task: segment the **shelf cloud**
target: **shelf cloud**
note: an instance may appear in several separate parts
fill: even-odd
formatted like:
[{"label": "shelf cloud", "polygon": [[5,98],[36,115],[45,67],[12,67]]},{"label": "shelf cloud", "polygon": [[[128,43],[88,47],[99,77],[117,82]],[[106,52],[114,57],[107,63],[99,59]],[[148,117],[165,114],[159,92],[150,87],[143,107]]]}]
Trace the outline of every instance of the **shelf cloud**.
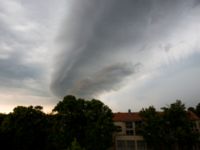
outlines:
[{"label": "shelf cloud", "polygon": [[41,104],[48,106],[53,105],[65,95],[70,94],[85,98],[98,98],[102,100],[114,110],[126,111],[128,106],[136,110],[149,105],[154,105],[158,107],[178,98],[183,99],[188,105],[197,103],[200,96],[198,90],[200,86],[198,78],[200,74],[200,16],[200,0],[194,0],[95,0],[59,0],[59,2],[54,0],[48,0],[44,1],[38,0],[8,0],[0,2],[0,101],[0,105],[6,106],[10,104],[15,105],[26,105],[34,103]]},{"label": "shelf cloud", "polygon": [[[78,0],[73,2],[69,14],[61,27],[61,32],[57,41],[61,45],[59,59],[55,64],[56,69],[52,81],[51,88],[54,93],[59,96],[63,96],[67,94],[73,94],[85,97],[90,97],[114,90],[118,90],[125,85],[129,83],[126,79],[130,75],[133,79],[141,75],[133,75],[136,74],[147,73],[146,70],[152,70],[157,68],[173,59],[177,60],[181,57],[185,57],[190,53],[195,52],[195,39],[188,39],[187,34],[191,35],[192,26],[189,22],[193,21],[195,28],[200,23],[196,13],[199,12],[199,8],[194,9],[197,3],[196,1],[183,1],[177,0],[173,1],[169,0],[165,1],[155,0],[127,0],[123,1],[117,0],[113,0],[109,1],[105,0],[100,1],[96,0]],[[132,67],[126,65],[131,63]],[[124,83],[125,79],[126,84],[119,84]]]}]

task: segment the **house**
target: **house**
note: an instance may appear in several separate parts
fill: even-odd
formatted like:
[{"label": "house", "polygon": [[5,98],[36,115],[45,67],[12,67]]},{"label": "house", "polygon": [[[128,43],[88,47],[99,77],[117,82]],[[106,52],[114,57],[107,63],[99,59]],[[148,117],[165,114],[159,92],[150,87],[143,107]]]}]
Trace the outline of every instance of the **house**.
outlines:
[{"label": "house", "polygon": [[[114,150],[146,150],[148,149],[144,139],[140,131],[140,127],[142,124],[143,119],[142,118],[139,114],[138,112],[132,112],[129,110],[128,112],[124,112],[114,113],[113,119],[114,123],[117,128],[117,133],[116,131],[113,135],[114,145]],[[200,120],[193,112],[189,111],[187,112],[188,116],[190,119],[190,120],[194,122],[194,130],[196,130],[200,132]]]},{"label": "house", "polygon": [[139,113],[134,113],[129,110],[129,112],[125,113],[115,113],[113,118],[114,124],[115,124],[117,128],[117,132],[114,133],[113,137],[115,145],[115,150],[146,150],[146,144],[139,130],[136,129],[141,125],[142,121],[142,119]]}]

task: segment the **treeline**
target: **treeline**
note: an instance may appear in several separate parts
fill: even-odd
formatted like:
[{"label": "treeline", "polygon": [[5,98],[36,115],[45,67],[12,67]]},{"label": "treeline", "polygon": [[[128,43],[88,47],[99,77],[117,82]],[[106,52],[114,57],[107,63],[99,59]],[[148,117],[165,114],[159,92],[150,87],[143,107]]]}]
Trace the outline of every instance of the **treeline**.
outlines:
[{"label": "treeline", "polygon": [[[105,150],[112,146],[113,146],[112,135],[116,128],[114,125],[112,120],[113,114],[110,108],[105,105],[100,101],[95,99],[91,100],[78,99],[74,96],[68,95],[54,107],[51,114],[45,114],[42,110],[42,106],[31,106],[27,107],[21,106],[14,108],[13,112],[8,114],[0,114],[0,139],[1,149],[10,150]],[[190,113],[194,113],[200,117],[200,103],[195,107],[190,107],[187,111],[185,105],[180,101],[178,100],[166,107],[161,108],[163,112],[158,112],[152,105],[148,108],[143,108],[140,112],[140,114],[143,119],[142,123],[136,124],[136,132],[143,136],[147,144],[149,149],[156,150],[179,150],[198,149],[200,144],[199,130],[197,130],[194,118],[192,118]]]},{"label": "treeline", "polygon": [[98,100],[94,100],[87,101],[83,99],[75,99],[77,98],[71,95],[64,97],[63,101],[61,101],[56,105],[51,114],[45,114],[42,110],[42,106],[37,106],[35,107],[31,106],[27,107],[21,106],[14,108],[13,112],[9,114],[0,114],[0,143],[1,149],[10,150],[84,150],[104,150],[111,146],[112,142],[112,134],[114,130],[114,127],[112,119],[112,111],[108,107]]},{"label": "treeline", "polygon": [[191,107],[187,109],[189,110],[186,110],[186,108],[184,104],[179,100],[178,100],[174,103],[173,103],[166,107],[161,107],[162,111],[158,112],[153,106],[141,110],[140,113],[143,119],[143,121],[138,130],[140,131],[148,145],[149,149],[156,150],[190,150],[188,149],[195,150],[199,150],[200,148],[200,123],[197,116],[199,116],[200,118],[200,103],[195,107],[197,108]]}]

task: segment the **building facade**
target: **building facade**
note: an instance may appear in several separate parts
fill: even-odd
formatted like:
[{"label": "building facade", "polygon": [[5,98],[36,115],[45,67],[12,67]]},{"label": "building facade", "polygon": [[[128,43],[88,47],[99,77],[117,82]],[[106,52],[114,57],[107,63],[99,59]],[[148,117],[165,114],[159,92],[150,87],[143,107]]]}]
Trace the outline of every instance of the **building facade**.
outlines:
[{"label": "building facade", "polygon": [[142,118],[140,117],[139,113],[135,113],[129,112],[127,113],[115,113],[113,119],[114,123],[117,128],[117,132],[115,132],[113,136],[115,148],[115,150],[145,150],[147,149],[146,144],[143,138],[140,133],[139,128],[142,122]]}]

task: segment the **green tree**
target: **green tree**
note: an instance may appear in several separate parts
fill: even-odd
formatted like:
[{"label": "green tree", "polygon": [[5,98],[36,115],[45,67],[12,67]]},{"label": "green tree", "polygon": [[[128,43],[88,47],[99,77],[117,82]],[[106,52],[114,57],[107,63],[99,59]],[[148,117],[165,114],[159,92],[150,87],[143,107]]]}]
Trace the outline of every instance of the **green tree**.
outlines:
[{"label": "green tree", "polygon": [[90,101],[86,101],[86,109],[85,114],[87,122],[85,133],[86,134],[85,143],[87,143],[84,147],[88,150],[93,150],[93,149],[97,150],[101,150],[106,149],[110,146],[112,145],[112,136],[113,132],[115,129],[112,118],[113,116],[112,111],[105,105],[100,101],[94,99]]},{"label": "green tree", "polygon": [[191,148],[193,144],[197,142],[197,136],[198,136],[195,131],[194,133],[193,126],[193,124],[191,120],[189,118],[184,104],[179,100],[178,100],[174,103],[170,104],[170,106],[164,107],[162,108],[163,112],[164,125],[165,129],[165,137],[165,141],[168,145],[172,145],[170,149],[174,149],[178,148],[183,149],[189,149]]},{"label": "green tree", "polygon": [[190,111],[196,114],[196,111],[194,107],[190,107],[189,106],[188,111]]},{"label": "green tree", "polygon": [[160,150],[163,143],[163,134],[162,121],[161,116],[156,110],[153,106],[149,106],[151,107],[145,109],[143,108],[140,112],[140,114],[144,120],[142,125],[141,128],[142,134],[147,143],[149,148],[151,148],[155,150]]},{"label": "green tree", "polygon": [[78,143],[76,139],[74,139],[74,140],[71,144],[70,148],[67,149],[70,150],[86,150],[82,148],[81,147],[79,143]]},{"label": "green tree", "polygon": [[72,142],[74,138],[78,140],[77,141],[81,146],[88,150],[100,150],[108,148],[112,143],[112,133],[114,129],[114,127],[112,119],[112,111],[106,106],[101,102],[98,100],[92,100],[76,99],[76,97],[69,95],[65,97],[64,97],[63,101],[61,101],[57,104],[53,110],[54,113],[55,111],[60,118],[63,123],[60,127],[60,131],[58,133],[65,139],[66,147],[70,145]]},{"label": "green tree", "polygon": [[3,145],[4,143],[5,136],[2,131],[1,127],[3,122],[7,115],[5,114],[0,113],[0,144]]},{"label": "green tree", "polygon": [[45,114],[41,111],[33,108],[32,106],[27,107],[21,106],[15,107],[13,113],[8,114],[1,124],[1,130],[4,137],[2,144],[6,144],[7,149],[13,149],[28,150],[26,149],[33,150],[37,149],[40,150],[44,150],[46,142],[46,129],[45,131],[46,123]]},{"label": "green tree", "polygon": [[173,103],[166,107],[160,108],[164,111],[162,112],[156,112],[156,109],[152,106],[146,109],[142,109],[139,114],[143,117],[144,121],[142,128],[142,133],[150,148],[155,149],[165,149],[163,150],[179,149],[186,150],[191,148],[196,143],[197,143],[198,138],[198,134],[197,132],[193,130],[193,123],[190,119],[183,103],[179,100],[178,100],[174,103]]},{"label": "green tree", "polygon": [[7,115],[6,114],[0,113],[0,126]]},{"label": "green tree", "polygon": [[84,132],[86,124],[86,119],[84,115],[85,108],[84,103],[85,105],[85,101],[80,99],[77,100],[76,97],[72,96],[73,95],[69,95],[65,97],[64,97],[63,101],[61,101],[54,107],[53,112],[54,113],[56,113],[52,119],[51,118],[52,126],[52,132],[50,137],[50,141],[53,143],[55,143],[54,146],[50,146],[53,147],[55,148],[53,149],[67,149],[75,138],[77,139],[80,144],[84,138],[85,140],[85,136]]}]

